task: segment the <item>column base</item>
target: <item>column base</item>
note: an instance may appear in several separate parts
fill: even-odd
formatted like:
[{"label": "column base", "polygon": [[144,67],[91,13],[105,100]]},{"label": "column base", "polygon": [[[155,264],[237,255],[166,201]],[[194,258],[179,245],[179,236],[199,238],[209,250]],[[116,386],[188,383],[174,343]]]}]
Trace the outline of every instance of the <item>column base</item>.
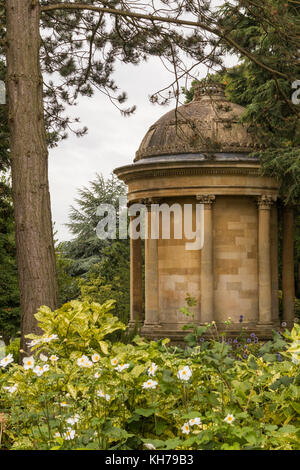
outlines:
[{"label": "column base", "polygon": [[[221,333],[226,333],[226,338],[237,338],[242,336],[247,339],[252,332],[260,340],[267,340],[272,339],[273,331],[277,331],[279,328],[279,323],[265,323],[261,324],[253,322],[254,323],[232,323],[230,326],[223,323],[216,323],[217,331],[214,327],[210,329],[202,336],[206,339],[222,339]],[[166,338],[170,339],[171,343],[176,344],[185,345],[184,339],[186,335],[193,331],[191,330],[183,330],[179,327],[176,328],[175,324],[165,324],[161,325],[155,324],[144,324],[141,329],[141,335],[150,340],[156,340]],[[196,324],[199,326],[204,326],[203,323]]]},{"label": "column base", "polygon": [[161,331],[162,328],[160,324],[154,323],[147,323],[145,321],[142,327],[142,330],[146,332],[149,331],[151,332],[153,330]]},{"label": "column base", "polygon": [[261,322],[257,323],[257,328],[263,330],[261,331],[273,329],[275,328],[275,326],[273,322],[262,322],[260,323]]},{"label": "column base", "polygon": [[142,320],[138,320],[134,321],[130,320],[128,324],[128,329],[131,331],[135,329],[139,331],[141,331],[141,329],[143,325],[143,321]]}]

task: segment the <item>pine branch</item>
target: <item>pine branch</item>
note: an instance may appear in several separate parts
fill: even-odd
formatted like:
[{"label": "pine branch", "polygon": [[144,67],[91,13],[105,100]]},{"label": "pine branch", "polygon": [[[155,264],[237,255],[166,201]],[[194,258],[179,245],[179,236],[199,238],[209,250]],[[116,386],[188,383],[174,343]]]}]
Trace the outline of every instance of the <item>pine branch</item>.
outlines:
[{"label": "pine branch", "polygon": [[85,10],[116,15],[131,18],[148,20],[152,22],[159,22],[179,25],[184,26],[192,26],[197,28],[201,28],[221,38],[244,56],[248,57],[254,63],[265,70],[280,77],[288,79],[289,77],[285,74],[268,66],[255,57],[255,56],[237,43],[234,39],[229,36],[221,29],[217,27],[213,28],[202,22],[185,20],[177,18],[163,17],[122,10],[104,7],[98,7],[93,5],[65,3],[63,4],[56,4],[46,5],[41,7],[41,12],[47,12],[55,10]]},{"label": "pine branch", "polygon": [[94,39],[99,27],[100,27],[104,14],[105,13],[102,13],[99,18],[97,24],[96,24],[91,36],[90,41],[89,55],[88,64],[83,81],[83,83],[86,83],[87,80],[92,66],[92,59],[93,47]]}]

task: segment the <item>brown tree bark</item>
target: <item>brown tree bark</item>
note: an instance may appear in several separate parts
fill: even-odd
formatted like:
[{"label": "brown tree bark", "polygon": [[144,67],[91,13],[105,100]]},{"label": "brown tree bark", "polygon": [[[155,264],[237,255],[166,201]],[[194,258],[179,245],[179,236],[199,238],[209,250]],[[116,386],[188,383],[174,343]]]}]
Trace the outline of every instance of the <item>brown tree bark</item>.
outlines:
[{"label": "brown tree bark", "polygon": [[21,300],[21,329],[22,335],[21,346],[24,350],[28,350],[24,336],[29,333],[38,333],[38,328],[34,315],[42,304],[54,309],[57,305],[57,292],[56,269],[48,177],[48,155],[44,119],[42,81],[39,58],[40,42],[39,22],[40,16],[39,0],[6,0],[7,32],[7,80],[9,112],[10,144],[14,209],[18,271]]}]

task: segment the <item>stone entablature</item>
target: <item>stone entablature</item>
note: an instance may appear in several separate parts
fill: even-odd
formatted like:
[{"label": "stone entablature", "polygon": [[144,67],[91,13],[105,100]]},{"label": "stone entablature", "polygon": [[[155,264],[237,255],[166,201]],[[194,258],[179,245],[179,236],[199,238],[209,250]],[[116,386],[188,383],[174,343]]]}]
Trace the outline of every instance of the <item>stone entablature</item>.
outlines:
[{"label": "stone entablature", "polygon": [[278,187],[278,182],[273,178],[265,176],[261,176],[260,167],[257,161],[247,162],[234,162],[208,163],[204,161],[183,161],[156,163],[144,163],[140,165],[135,164],[126,166],[114,171],[128,186],[128,200],[130,203],[136,200],[157,197],[176,197],[179,193],[181,197],[194,196],[201,192],[212,193],[218,195],[242,195],[257,196],[268,193],[273,197],[277,197]]}]

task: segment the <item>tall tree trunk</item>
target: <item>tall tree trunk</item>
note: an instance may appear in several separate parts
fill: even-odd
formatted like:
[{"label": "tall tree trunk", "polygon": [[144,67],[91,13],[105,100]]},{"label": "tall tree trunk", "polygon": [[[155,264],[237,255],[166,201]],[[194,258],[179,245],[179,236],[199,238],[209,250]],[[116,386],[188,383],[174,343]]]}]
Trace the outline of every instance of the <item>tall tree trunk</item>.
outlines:
[{"label": "tall tree trunk", "polygon": [[40,34],[39,30],[40,8],[38,0],[6,0],[7,32],[7,80],[9,105],[10,150],[11,154],[12,178],[18,271],[21,300],[21,327],[22,337],[21,346],[24,350],[28,350],[24,336],[29,333],[38,333],[38,328],[34,315],[42,304],[54,309],[57,305],[57,291],[56,270],[48,177],[48,155],[44,119],[42,84],[39,56],[40,44]]}]

